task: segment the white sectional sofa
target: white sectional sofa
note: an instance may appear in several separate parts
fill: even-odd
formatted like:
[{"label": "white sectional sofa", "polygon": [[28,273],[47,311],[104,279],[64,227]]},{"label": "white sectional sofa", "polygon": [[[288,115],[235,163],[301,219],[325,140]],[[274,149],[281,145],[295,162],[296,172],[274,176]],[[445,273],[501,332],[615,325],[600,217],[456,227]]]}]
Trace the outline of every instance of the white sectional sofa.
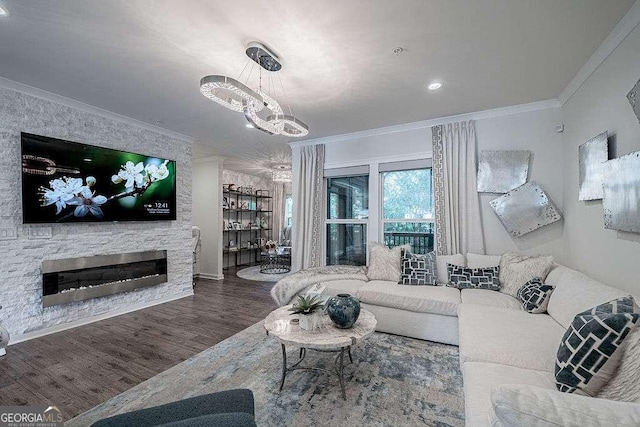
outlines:
[{"label": "white sectional sofa", "polygon": [[[556,287],[549,302],[547,314],[531,314],[525,311],[517,299],[496,291],[473,289],[460,290],[444,286],[420,286],[400,285],[391,281],[336,280],[324,282],[326,295],[349,293],[359,298],[363,306],[377,317],[379,331],[407,336],[459,346],[461,367],[464,379],[466,426],[507,425],[528,425],[534,420],[536,425],[555,425],[542,422],[533,414],[526,415],[534,418],[517,418],[505,424],[498,418],[501,412],[508,412],[503,418],[508,419],[514,412],[504,402],[497,404],[506,395],[529,402],[561,402],[560,407],[542,408],[543,415],[557,421],[557,425],[640,425],[640,385],[626,399],[636,403],[626,403],[562,393],[556,390],[554,373],[555,359],[562,337],[576,314],[630,293],[603,284],[579,272],[556,264],[544,281]],[[636,341],[635,347],[629,348],[623,358],[640,358],[640,333],[634,333],[627,339]],[[640,372],[635,372],[636,377],[635,382],[640,384]],[[502,409],[496,411],[496,404]]]}]

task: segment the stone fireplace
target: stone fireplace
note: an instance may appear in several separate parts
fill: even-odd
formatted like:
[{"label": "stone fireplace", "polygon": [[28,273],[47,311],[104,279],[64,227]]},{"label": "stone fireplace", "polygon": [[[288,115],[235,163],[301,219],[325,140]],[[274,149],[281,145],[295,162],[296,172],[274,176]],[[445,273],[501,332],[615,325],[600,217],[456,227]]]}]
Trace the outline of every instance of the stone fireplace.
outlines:
[{"label": "stone fireplace", "polygon": [[115,294],[122,293],[167,282],[167,254],[165,250],[105,255],[100,255],[85,257],[42,261],[43,307],[59,305]]}]

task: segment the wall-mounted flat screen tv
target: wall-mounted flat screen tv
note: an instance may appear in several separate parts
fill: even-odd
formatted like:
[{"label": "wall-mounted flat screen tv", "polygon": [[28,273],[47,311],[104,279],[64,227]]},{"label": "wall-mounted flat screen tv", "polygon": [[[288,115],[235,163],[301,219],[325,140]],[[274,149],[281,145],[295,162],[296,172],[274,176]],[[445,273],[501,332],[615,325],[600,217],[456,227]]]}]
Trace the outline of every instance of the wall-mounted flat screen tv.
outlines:
[{"label": "wall-mounted flat screen tv", "polygon": [[24,224],[115,221],[176,220],[176,165],[175,161],[30,134],[21,133],[22,159],[22,196],[23,220]]}]

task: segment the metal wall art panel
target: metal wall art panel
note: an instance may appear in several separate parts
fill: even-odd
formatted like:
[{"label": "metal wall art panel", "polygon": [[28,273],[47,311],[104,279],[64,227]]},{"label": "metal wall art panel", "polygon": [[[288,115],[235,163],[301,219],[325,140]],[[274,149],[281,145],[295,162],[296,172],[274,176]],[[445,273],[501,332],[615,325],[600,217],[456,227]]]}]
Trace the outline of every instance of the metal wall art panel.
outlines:
[{"label": "metal wall art panel", "polygon": [[562,216],[552,203],[546,194],[538,184],[534,182],[529,182],[491,201],[489,203],[511,236],[518,237],[533,231],[544,226],[560,220]]},{"label": "metal wall art panel", "polygon": [[579,201],[603,199],[603,172],[604,164],[608,159],[608,133],[604,132],[579,146]]},{"label": "metal wall art panel", "polygon": [[635,114],[640,122],[640,79],[628,94],[627,97]]},{"label": "metal wall art panel", "polygon": [[628,155],[606,162],[604,169],[604,194],[603,203],[605,228],[636,233],[640,233],[640,152],[635,152]]},{"label": "metal wall art panel", "polygon": [[527,183],[528,170],[531,152],[527,150],[510,150],[490,151],[486,150],[479,153],[477,184],[478,192],[495,193],[505,193]]}]

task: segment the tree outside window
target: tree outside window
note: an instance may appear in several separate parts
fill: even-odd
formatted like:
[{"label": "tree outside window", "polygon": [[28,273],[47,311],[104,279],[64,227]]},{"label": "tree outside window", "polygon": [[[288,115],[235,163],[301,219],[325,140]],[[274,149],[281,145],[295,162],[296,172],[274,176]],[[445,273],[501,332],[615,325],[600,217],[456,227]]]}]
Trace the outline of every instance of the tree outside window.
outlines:
[{"label": "tree outside window", "polygon": [[432,173],[431,169],[416,169],[387,172],[381,174],[382,184],[383,206],[382,224],[383,238],[384,244],[391,247],[401,245],[410,244],[414,253],[426,253],[432,251],[434,246],[433,202]]}]

